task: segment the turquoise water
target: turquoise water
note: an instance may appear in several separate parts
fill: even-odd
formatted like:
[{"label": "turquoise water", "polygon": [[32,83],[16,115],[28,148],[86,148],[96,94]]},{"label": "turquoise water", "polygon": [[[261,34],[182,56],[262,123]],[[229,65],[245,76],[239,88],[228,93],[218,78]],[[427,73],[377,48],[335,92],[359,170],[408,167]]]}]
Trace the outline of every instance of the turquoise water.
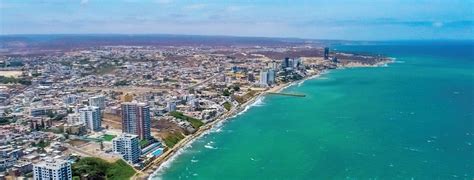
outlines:
[{"label": "turquoise water", "polygon": [[318,78],[306,81],[302,84],[289,87],[284,92],[294,92],[307,94],[304,98],[276,96],[268,96],[244,113],[229,121],[213,132],[197,140],[170,164],[156,175],[155,179],[361,179],[474,179],[474,50],[471,42],[421,43],[399,42],[379,45],[361,46],[337,46],[339,50],[366,52],[389,55],[396,58],[396,62],[385,67],[335,70]]}]

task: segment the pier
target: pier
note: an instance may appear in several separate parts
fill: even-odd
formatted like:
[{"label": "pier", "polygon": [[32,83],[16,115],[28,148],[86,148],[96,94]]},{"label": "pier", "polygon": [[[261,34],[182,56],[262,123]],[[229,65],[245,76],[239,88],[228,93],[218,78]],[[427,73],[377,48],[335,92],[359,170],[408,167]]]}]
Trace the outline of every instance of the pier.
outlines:
[{"label": "pier", "polygon": [[267,94],[274,95],[290,96],[297,97],[304,97],[307,95],[303,94],[289,93],[272,92],[267,92]]}]

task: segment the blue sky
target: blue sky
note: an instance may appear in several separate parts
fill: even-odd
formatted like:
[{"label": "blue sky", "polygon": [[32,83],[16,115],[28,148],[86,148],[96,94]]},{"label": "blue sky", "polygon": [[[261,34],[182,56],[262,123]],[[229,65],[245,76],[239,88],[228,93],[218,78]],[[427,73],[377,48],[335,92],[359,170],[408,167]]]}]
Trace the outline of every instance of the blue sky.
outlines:
[{"label": "blue sky", "polygon": [[273,37],[292,37],[322,39],[362,40],[395,40],[418,39],[474,39],[474,0],[310,0],[306,1],[288,0],[205,0],[201,1],[155,0],[0,0],[0,34],[106,34],[110,33],[119,34],[181,34],[214,35],[256,36]]}]

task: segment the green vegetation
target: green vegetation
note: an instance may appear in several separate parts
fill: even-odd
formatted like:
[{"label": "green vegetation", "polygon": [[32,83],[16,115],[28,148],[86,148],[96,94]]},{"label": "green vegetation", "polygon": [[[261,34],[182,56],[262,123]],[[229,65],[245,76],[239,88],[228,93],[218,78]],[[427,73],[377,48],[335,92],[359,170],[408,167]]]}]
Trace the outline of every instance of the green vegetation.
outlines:
[{"label": "green vegetation", "polygon": [[105,179],[116,180],[129,179],[135,174],[135,170],[124,161],[123,160],[119,160],[113,163],[110,163],[104,160],[99,158],[90,157],[81,158],[81,159],[72,165],[73,176],[77,179],[81,176],[87,175],[89,179]]},{"label": "green vegetation", "polygon": [[145,146],[149,145],[149,141],[146,139],[142,139],[141,141],[140,139],[140,143],[139,141],[141,148],[147,147]]},{"label": "green vegetation", "polygon": [[232,107],[231,103],[227,101],[223,104],[223,105],[225,109],[229,111]]},{"label": "green vegetation", "polygon": [[6,125],[11,123],[15,121],[16,120],[12,117],[0,117],[0,125]]},{"label": "green vegetation", "polygon": [[37,143],[36,143],[31,144],[35,147],[44,148],[48,146],[49,146],[50,142],[48,141],[41,140]]},{"label": "green vegetation", "polygon": [[179,132],[169,133],[164,139],[164,142],[167,147],[171,148],[181,140],[184,139],[185,136]]},{"label": "green vegetation", "polygon": [[31,81],[23,78],[19,78],[11,77],[0,76],[0,84],[18,84],[27,85],[31,85]]},{"label": "green vegetation", "polygon": [[231,93],[228,89],[224,89],[223,94],[225,96],[230,96],[231,94]]},{"label": "green vegetation", "polygon": [[185,120],[191,123],[192,126],[196,129],[197,129],[203,125],[204,123],[202,121],[195,118],[194,118],[187,116],[180,112],[174,111],[169,113],[171,114],[170,115],[176,118],[180,119]]},{"label": "green vegetation", "polygon": [[113,139],[117,136],[114,135],[106,134],[105,133],[102,137],[103,140],[106,141],[112,141],[112,139]]}]

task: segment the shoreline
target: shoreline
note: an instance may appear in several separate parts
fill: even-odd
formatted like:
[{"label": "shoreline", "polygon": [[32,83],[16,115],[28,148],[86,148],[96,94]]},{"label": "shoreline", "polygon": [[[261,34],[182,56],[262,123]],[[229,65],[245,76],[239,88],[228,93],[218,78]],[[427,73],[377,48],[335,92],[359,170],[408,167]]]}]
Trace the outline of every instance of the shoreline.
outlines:
[{"label": "shoreline", "polygon": [[[280,92],[285,89],[291,86],[296,85],[300,85],[307,80],[319,78],[322,74],[326,74],[331,70],[329,69],[317,73],[306,76],[302,79],[294,81],[281,84],[270,88],[258,93],[258,94],[246,102],[223,114],[215,120],[203,126],[197,131],[193,134],[187,136],[179,142],[172,148],[165,152],[163,154],[148,165],[141,171],[138,172],[135,177],[138,175],[140,179],[149,179],[157,175],[163,168],[167,168],[169,164],[185,150],[196,140],[201,137],[212,132],[211,130],[215,128],[219,127],[229,120],[239,115],[249,109],[258,100],[263,98],[270,92]],[[391,57],[389,61],[382,61],[372,65],[364,64],[353,64],[346,66],[335,68],[338,69],[352,68],[371,67],[381,67],[394,62],[394,61]],[[145,176],[140,176],[140,174]],[[151,173],[148,171],[152,171]]]}]

